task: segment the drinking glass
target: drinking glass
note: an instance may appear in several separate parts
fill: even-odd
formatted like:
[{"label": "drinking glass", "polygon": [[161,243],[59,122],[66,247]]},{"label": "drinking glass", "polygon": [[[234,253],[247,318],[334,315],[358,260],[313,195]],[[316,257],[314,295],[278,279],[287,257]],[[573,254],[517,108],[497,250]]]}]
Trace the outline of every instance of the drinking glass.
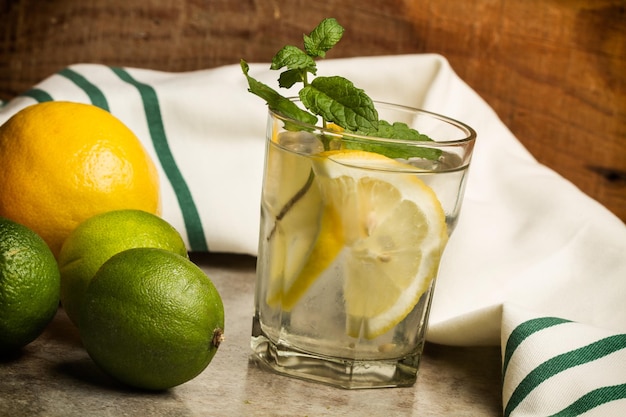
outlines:
[{"label": "drinking glass", "polygon": [[451,118],[414,108],[375,102],[380,119],[399,123],[395,127],[415,129],[415,137],[410,140],[352,134],[332,124],[307,125],[270,110],[268,115],[265,165],[263,182],[255,302],[251,343],[254,359],[278,373],[349,389],[406,386],[415,384],[425,340],[429,311],[442,252],[458,218],[476,134],[472,128]]}]

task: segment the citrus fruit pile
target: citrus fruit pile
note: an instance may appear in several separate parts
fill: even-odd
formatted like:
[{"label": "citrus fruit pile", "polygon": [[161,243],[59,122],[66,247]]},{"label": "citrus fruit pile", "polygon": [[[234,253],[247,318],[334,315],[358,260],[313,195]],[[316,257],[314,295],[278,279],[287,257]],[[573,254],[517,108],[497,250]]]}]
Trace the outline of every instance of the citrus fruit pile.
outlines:
[{"label": "citrus fruit pile", "polygon": [[195,377],[207,367],[222,341],[224,328],[224,308],[218,291],[202,270],[189,260],[182,238],[169,224],[156,215],[136,210],[120,210],[97,215],[80,224],[70,235],[61,249],[61,273],[49,248],[41,238],[29,229],[12,221],[0,218],[0,352],[15,351],[39,336],[56,312],[59,300],[71,307],[72,319],[77,325],[85,348],[96,364],[113,377],[127,384],[144,389],[161,390],[181,384]]},{"label": "citrus fruit pile", "polygon": [[170,224],[156,215],[136,210],[118,210],[97,215],[80,224],[68,237],[61,249],[59,259],[61,275],[61,301],[71,319],[78,327],[82,341],[91,358],[106,372],[122,382],[139,388],[158,390],[173,387],[189,380],[205,369],[215,354],[222,340],[224,328],[224,308],[218,291],[202,270],[190,261],[182,238]]},{"label": "citrus fruit pile", "polygon": [[167,389],[192,379],[208,366],[223,339],[224,309],[220,295],[210,279],[189,259],[185,243],[177,230],[160,217],[159,183],[156,168],[139,141],[129,129],[109,113],[92,105],[64,102],[48,102],[25,107],[0,127],[0,283],[0,354],[14,353],[38,337],[54,317],[60,302],[79,331],[85,349],[99,367],[114,378],[134,387],[153,390]]},{"label": "citrus fruit pile", "polygon": [[58,262],[62,278],[61,285],[61,301],[66,313],[74,323],[78,325],[78,317],[84,294],[91,280],[103,263],[114,255],[124,250],[139,247],[151,247],[169,250],[187,258],[187,249],[181,236],[171,225],[158,216],[139,210],[129,210],[111,211],[96,215],[86,220],[70,233],[63,245],[59,254]]}]

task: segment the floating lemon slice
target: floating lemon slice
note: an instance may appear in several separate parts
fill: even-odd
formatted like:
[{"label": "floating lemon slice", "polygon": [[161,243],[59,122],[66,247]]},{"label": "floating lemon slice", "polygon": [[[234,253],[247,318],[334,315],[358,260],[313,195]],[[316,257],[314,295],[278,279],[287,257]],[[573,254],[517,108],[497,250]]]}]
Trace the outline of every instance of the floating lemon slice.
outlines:
[{"label": "floating lemon slice", "polygon": [[[304,231],[302,231],[304,225],[300,224],[300,231],[293,233],[284,233],[285,241],[281,243],[284,250],[285,268],[280,275],[275,273],[275,277],[281,276],[282,280],[275,280],[279,285],[271,286],[267,296],[269,306],[275,306],[279,303],[284,311],[290,311],[321,274],[328,269],[344,246],[341,226],[338,215],[332,208],[327,207],[323,210],[320,221],[315,230],[304,227]],[[310,239],[314,235],[314,239]]]},{"label": "floating lemon slice", "polygon": [[263,221],[267,223],[268,267],[269,278],[266,299],[268,305],[274,307],[280,306],[284,311],[290,311],[321,273],[328,268],[344,245],[338,214],[333,208],[323,204],[320,188],[313,173],[312,161],[309,153],[319,152],[324,147],[316,136],[301,132],[288,132],[274,137],[269,146],[266,177],[264,182]]},{"label": "floating lemon slice", "polygon": [[347,315],[346,325],[348,336],[372,339],[386,332],[403,320],[413,309],[430,286],[437,272],[439,261],[448,236],[444,212],[434,192],[412,173],[416,168],[375,153],[343,150],[321,153],[314,167],[322,192],[322,197],[338,214],[342,238],[346,248],[344,295]]}]

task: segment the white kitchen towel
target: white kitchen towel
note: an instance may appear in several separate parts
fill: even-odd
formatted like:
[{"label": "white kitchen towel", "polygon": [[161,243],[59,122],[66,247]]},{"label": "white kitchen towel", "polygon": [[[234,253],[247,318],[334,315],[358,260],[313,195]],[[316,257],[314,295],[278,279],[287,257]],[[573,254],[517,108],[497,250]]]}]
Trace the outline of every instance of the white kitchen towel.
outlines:
[{"label": "white kitchen towel", "polygon": [[552,316],[538,316],[518,306],[508,304],[504,307],[502,335],[503,381],[503,417],[566,417],[582,415],[589,417],[622,417],[626,415],[626,333],[617,333]]},{"label": "white kitchen towel", "polygon": [[[443,56],[430,54],[324,60],[318,63],[318,75],[344,75],[375,99],[423,108],[456,118],[474,127],[478,135],[461,215],[445,253],[432,308],[428,339],[433,342],[454,345],[500,344],[502,306],[508,303],[518,304],[542,315],[559,317],[618,332],[626,332],[626,226],[618,218],[553,171],[537,162],[500,120],[492,109],[455,73]],[[76,64],[54,74],[0,108],[0,124],[23,107],[39,101],[64,100],[92,103],[110,110],[138,135],[158,165],[162,180],[163,216],[183,234],[190,250],[256,254],[259,222],[259,205],[264,155],[266,104],[248,92],[239,64],[181,74],[130,68],[116,68],[94,64]],[[269,64],[251,64],[250,75],[274,87],[279,73],[269,70]]]}]

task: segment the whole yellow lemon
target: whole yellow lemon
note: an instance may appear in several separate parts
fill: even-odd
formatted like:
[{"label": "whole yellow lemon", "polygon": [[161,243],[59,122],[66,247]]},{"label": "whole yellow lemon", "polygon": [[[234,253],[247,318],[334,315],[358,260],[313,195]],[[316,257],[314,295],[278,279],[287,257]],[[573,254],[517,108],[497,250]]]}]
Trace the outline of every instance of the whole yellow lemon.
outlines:
[{"label": "whole yellow lemon", "polygon": [[160,215],[159,179],[155,165],[135,134],[118,119],[108,112],[92,105],[69,102],[54,101],[32,105],[21,110],[0,126],[0,215],[27,226],[42,237],[56,258],[65,239],[76,226],[96,214],[119,209],[137,209]]}]

